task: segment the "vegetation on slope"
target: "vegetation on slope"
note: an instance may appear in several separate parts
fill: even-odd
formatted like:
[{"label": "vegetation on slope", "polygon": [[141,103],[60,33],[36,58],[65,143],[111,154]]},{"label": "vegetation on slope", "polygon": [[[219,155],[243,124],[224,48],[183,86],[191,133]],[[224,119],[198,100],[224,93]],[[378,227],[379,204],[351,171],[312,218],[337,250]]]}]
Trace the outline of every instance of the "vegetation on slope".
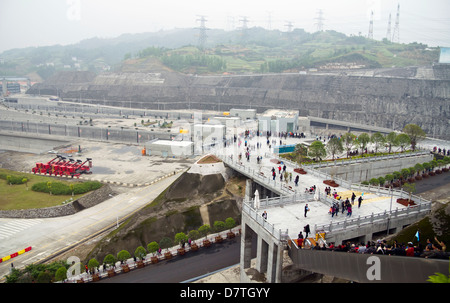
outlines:
[{"label": "vegetation on slope", "polygon": [[439,48],[430,48],[423,44],[417,43],[403,44],[393,43],[386,40],[380,41],[371,40],[361,36],[349,36],[333,31],[308,33],[301,29],[295,29],[290,32],[282,32],[278,30],[267,30],[257,27],[246,30],[245,35],[240,31],[209,30],[207,43],[202,51],[198,46],[198,32],[192,29],[183,29],[160,33],[150,33],[131,35],[125,35],[112,39],[89,39],[73,45],[61,46],[32,47],[5,51],[1,55],[3,62],[0,68],[0,76],[29,76],[34,81],[47,79],[60,70],[77,70],[98,72],[120,70],[123,62],[131,59],[156,58],[172,69],[180,72],[196,74],[215,73],[228,73],[295,72],[311,68],[318,68],[336,63],[361,65],[367,68],[382,67],[429,66],[439,58]]}]

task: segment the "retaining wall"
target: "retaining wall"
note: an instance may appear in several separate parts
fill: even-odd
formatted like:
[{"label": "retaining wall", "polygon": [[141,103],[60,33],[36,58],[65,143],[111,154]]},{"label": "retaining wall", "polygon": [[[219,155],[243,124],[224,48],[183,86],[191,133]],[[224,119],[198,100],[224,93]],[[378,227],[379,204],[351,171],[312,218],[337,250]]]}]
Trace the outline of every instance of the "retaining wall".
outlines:
[{"label": "retaining wall", "polygon": [[100,189],[96,190],[85,195],[71,202],[58,206],[43,208],[30,209],[22,210],[12,210],[0,211],[0,218],[45,218],[58,217],[70,215],[74,214],[82,210],[96,205],[110,198],[110,195],[115,195],[111,188],[107,185],[103,185]]}]

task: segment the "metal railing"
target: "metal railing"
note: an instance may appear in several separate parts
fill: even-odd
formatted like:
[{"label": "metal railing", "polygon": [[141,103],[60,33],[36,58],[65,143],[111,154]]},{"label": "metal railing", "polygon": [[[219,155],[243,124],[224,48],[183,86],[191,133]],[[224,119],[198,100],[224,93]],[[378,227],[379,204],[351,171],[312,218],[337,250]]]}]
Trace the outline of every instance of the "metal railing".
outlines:
[{"label": "metal railing", "polygon": [[388,220],[394,220],[403,217],[417,216],[424,215],[428,214],[431,210],[431,203],[427,204],[424,203],[413,206],[410,206],[404,209],[397,209],[389,211],[386,210],[381,213],[372,213],[371,215],[349,219],[347,218],[343,221],[327,224],[319,225],[314,225],[314,230],[323,230],[323,232],[327,233],[362,227],[366,225],[371,225],[375,223],[381,223],[388,222]]},{"label": "metal railing", "polygon": [[260,215],[246,202],[244,200],[242,207],[242,211],[244,212],[252,219],[261,226],[270,234],[275,238],[278,240],[287,240],[288,230],[289,229],[283,230],[275,228],[275,226],[271,224]]},{"label": "metal railing", "polygon": [[216,153],[216,156],[221,159],[224,163],[240,173],[248,177],[261,184],[275,193],[280,194],[285,194],[287,195],[295,193],[295,189],[290,188],[286,186],[285,182],[274,180],[268,177],[256,170],[249,166],[244,165],[239,162],[228,157],[227,156]]}]

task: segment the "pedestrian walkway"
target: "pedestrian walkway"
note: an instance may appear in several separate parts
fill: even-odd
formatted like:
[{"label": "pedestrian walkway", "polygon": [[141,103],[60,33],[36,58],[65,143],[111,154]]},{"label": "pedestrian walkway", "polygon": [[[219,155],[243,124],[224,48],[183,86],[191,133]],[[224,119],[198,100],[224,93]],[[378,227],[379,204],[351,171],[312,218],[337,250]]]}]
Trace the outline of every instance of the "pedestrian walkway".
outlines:
[{"label": "pedestrian walkway", "polygon": [[[245,138],[240,135],[236,141],[228,144],[226,148],[210,151],[224,159],[231,159],[228,164],[233,168],[238,168],[242,170],[241,166],[245,167],[245,171],[253,171],[254,180],[259,183],[263,181],[270,186],[277,182],[290,190],[281,193],[287,195],[296,194],[300,199],[295,203],[283,203],[281,198],[279,204],[272,200],[271,203],[255,209],[260,217],[265,211],[267,215],[267,221],[276,229],[282,231],[287,230],[289,238],[295,239],[306,224],[310,224],[311,236],[316,233],[315,227],[339,223],[344,226],[346,221],[358,218],[366,218],[377,214],[381,214],[391,211],[406,209],[406,207],[396,202],[397,197],[392,197],[386,192],[378,193],[363,189],[357,189],[351,184],[343,180],[337,181],[341,184],[337,187],[331,187],[332,193],[336,191],[341,200],[351,199],[351,194],[355,194],[356,198],[352,206],[352,212],[348,214],[346,210],[342,213],[342,207],[337,215],[332,217],[329,212],[331,204],[341,201],[325,194],[325,188],[329,186],[322,181],[332,177],[313,169],[304,168],[308,174],[300,174],[294,170],[300,166],[290,161],[284,161],[272,152],[273,145],[280,142],[279,138],[270,138],[255,136]],[[281,140],[283,144],[296,144],[311,141],[315,138],[288,138]],[[312,194],[315,198],[302,199],[302,194],[309,192],[311,187],[316,187]],[[305,217],[304,210],[307,203],[310,210]],[[253,201],[246,201],[251,207],[256,208]],[[272,176],[273,170],[275,171],[275,179],[266,176]],[[284,178],[284,172],[288,172],[288,179]],[[293,183],[298,175],[298,185]],[[362,201],[359,206],[358,197],[362,197]]]},{"label": "pedestrian walkway", "polygon": [[4,240],[14,236],[16,234],[20,232],[22,232],[38,224],[42,223],[42,219],[19,219],[7,222],[7,223],[3,222],[0,218],[0,240]]}]

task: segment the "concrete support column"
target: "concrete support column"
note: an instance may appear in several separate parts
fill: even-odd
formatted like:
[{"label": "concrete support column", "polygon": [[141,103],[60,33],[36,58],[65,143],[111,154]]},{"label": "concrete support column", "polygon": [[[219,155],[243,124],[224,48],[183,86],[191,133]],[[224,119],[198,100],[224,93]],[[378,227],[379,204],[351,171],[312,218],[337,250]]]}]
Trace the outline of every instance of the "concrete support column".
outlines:
[{"label": "concrete support column", "polygon": [[283,252],[282,247],[273,242],[269,244],[268,260],[267,277],[267,282],[270,283],[280,283],[281,281],[282,268]]},{"label": "concrete support column", "polygon": [[242,222],[242,230],[241,243],[240,262],[241,268],[241,272],[244,272],[244,270],[251,267],[251,252],[252,240],[252,236],[255,232],[244,222]]},{"label": "concrete support column", "polygon": [[257,269],[259,273],[263,273],[267,272],[268,258],[268,253],[269,245],[260,237],[258,237],[257,246],[257,258],[256,269]]}]

